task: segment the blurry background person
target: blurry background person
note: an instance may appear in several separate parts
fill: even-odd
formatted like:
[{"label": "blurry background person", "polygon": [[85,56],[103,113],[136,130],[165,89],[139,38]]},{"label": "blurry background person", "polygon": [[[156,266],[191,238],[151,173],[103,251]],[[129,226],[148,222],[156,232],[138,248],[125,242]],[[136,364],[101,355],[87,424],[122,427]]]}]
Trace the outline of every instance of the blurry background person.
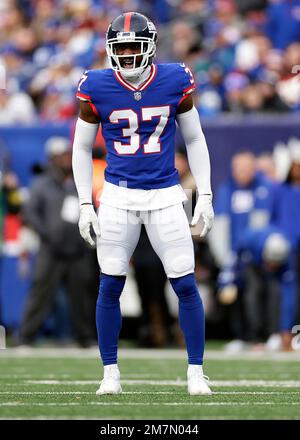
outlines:
[{"label": "blurry background person", "polygon": [[[265,178],[261,173],[257,173],[256,169],[255,156],[250,151],[240,151],[233,156],[232,161],[232,176],[224,184],[220,186],[215,199],[215,222],[209,238],[210,247],[217,263],[221,269],[229,265],[235,260],[239,244],[242,242],[244,235],[248,228],[261,229],[265,227],[269,224],[273,204],[274,190],[272,183]],[[229,309],[229,321],[234,339],[227,348],[234,350],[242,348],[245,340],[253,340],[256,338],[251,331],[245,317],[246,310],[242,300],[242,292],[239,292],[238,296]],[[256,283],[257,275],[251,268],[247,273],[247,283]]]},{"label": "blurry background person", "polygon": [[273,212],[272,213],[272,222],[280,228],[288,238],[291,244],[292,251],[296,260],[297,276],[297,300],[296,304],[297,310],[297,317],[296,321],[299,322],[300,316],[300,228],[300,139],[295,138],[291,138],[286,146],[279,147],[281,154],[277,155],[277,167],[280,171],[280,176],[282,181],[277,188]]},{"label": "blurry background person", "polygon": [[293,247],[299,250],[300,244],[300,140],[296,138],[291,138],[283,151],[285,158],[281,156],[278,159],[285,164],[285,169],[281,171],[281,176],[282,182],[277,187],[274,208],[272,214],[272,220],[277,226],[281,228],[288,237],[291,242]]},{"label": "blurry background person", "polygon": [[276,167],[276,165],[273,154],[270,152],[263,152],[257,156],[256,159],[256,170],[266,177],[270,182],[274,182],[278,181],[278,177]]},{"label": "blurry background person", "polygon": [[221,185],[218,190],[215,199],[215,208],[216,218],[212,232],[209,237],[210,241],[210,245],[219,266],[222,267],[230,257],[231,253],[236,251],[237,245],[240,241],[245,230],[249,227],[262,228],[269,224],[274,197],[274,185],[268,180],[261,173],[257,173],[255,155],[249,151],[239,151],[233,157],[231,163],[231,175],[228,180]]},{"label": "blurry background person", "polygon": [[68,294],[74,337],[81,347],[89,346],[93,342],[95,334],[93,317],[87,313],[86,300],[87,292],[86,247],[79,234],[77,223],[79,214],[77,194],[72,174],[70,143],[68,139],[55,137],[47,140],[46,149],[49,159],[49,167],[41,176],[37,178],[31,188],[29,200],[24,209],[24,220],[38,233],[40,240],[40,248],[36,260],[34,271],[32,287],[27,298],[20,330],[20,343],[25,344],[32,344],[41,326],[50,312],[59,288],[63,285]]},{"label": "blurry background person", "polygon": [[[241,300],[243,306],[247,334],[252,342],[256,339],[257,341],[266,342],[266,347],[270,349],[278,349],[291,350],[291,331],[295,322],[296,300],[296,283],[295,260],[291,252],[291,246],[287,238],[277,227],[269,226],[262,229],[248,229],[239,244],[235,258],[219,275],[219,296],[224,304],[229,304],[235,301],[238,293],[238,289],[242,289]],[[248,277],[246,272],[250,269],[256,273],[257,277]]]},{"label": "blurry background person", "polygon": [[35,118],[35,111],[33,103],[31,99],[27,94],[22,91],[20,91],[13,93],[9,88],[5,90],[0,90],[0,125],[5,125],[14,123],[18,124],[20,123],[26,124],[34,122]]}]

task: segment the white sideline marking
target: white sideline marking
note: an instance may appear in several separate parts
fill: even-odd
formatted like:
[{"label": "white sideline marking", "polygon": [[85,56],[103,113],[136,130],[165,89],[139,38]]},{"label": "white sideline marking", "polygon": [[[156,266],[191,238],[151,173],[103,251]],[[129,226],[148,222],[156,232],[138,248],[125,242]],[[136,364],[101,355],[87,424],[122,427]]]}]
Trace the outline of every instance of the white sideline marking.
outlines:
[{"label": "white sideline marking", "polygon": [[[41,373],[33,374],[22,374],[24,373],[17,374],[1,373],[1,379],[7,378],[10,379],[19,379],[17,380],[24,379],[33,379],[37,377],[37,376],[40,377],[40,380],[48,380],[60,378],[57,380],[64,379],[68,379],[72,377],[72,375],[70,374],[59,374],[61,373],[53,374],[39,374]],[[122,373],[122,377],[125,378],[129,378],[127,379],[133,378],[152,379],[161,378],[163,374],[157,373],[151,373],[147,374],[143,373]],[[89,377],[84,375],[83,375],[83,377]],[[297,371],[298,373],[298,369],[297,367]]]},{"label": "white sideline marking", "polygon": [[17,374],[1,373],[1,379],[7,378],[12,379],[30,379],[35,377],[38,376],[42,378],[49,379],[53,379],[59,377],[65,379],[72,377],[70,374],[38,374],[22,374],[24,373]]},{"label": "white sideline marking", "polygon": [[[95,391],[31,391],[15,391],[0,391],[0,395],[76,395],[95,395]],[[215,395],[284,395],[299,395],[299,392],[295,391],[257,391],[218,391],[212,393]],[[147,391],[146,392],[138,391],[123,391],[122,394],[125,395],[141,395],[145,394],[150,395],[182,395],[182,393],[176,393],[172,391],[155,391],[151,392]]]},{"label": "white sideline marking", "polygon": [[70,402],[66,403],[52,402],[43,403],[39,402],[34,402],[30,403],[24,402],[12,402],[0,403],[0,406],[4,407],[5,406],[11,407],[24,406],[38,406],[42,407],[47,406],[81,406],[79,405],[88,406],[192,406],[250,406],[257,405],[255,406],[276,405],[285,405],[292,406],[300,405],[300,402],[273,402],[269,401],[263,402],[191,402],[125,402],[104,402],[96,401],[94,402]]},{"label": "white sideline marking", "polygon": [[0,395],[76,395],[90,395],[95,394],[94,392],[84,391],[77,391],[79,392],[73,391],[19,391],[21,392],[17,391],[16,392],[12,391],[0,391]]},{"label": "white sideline marking", "polygon": [[[64,380],[27,380],[24,382],[31,384],[55,385],[99,385],[100,381],[98,380],[76,380],[72,381]],[[133,380],[129,379],[127,380],[121,380],[121,384],[132,385],[141,385],[145,384],[152,385],[173,385],[184,386],[187,382],[179,379],[174,381],[170,380],[169,381],[165,380],[147,380],[143,379],[139,380]]]},{"label": "white sideline marking", "polygon": [[[17,347],[1,350],[0,357],[4,359],[10,357],[22,358],[22,357],[45,358],[70,358],[93,359],[99,359],[99,353],[98,348],[93,348],[85,349],[65,347],[51,347],[46,348],[38,347]],[[300,361],[300,351],[290,352],[264,352],[246,351],[234,354],[229,354],[222,350],[205,350],[205,359],[220,360],[232,359],[249,360],[281,360]],[[186,360],[186,349],[136,349],[120,348],[118,351],[118,358],[123,359],[177,359]]]},{"label": "white sideline marking", "polygon": [[[24,380],[26,379],[31,380],[49,380],[53,379],[62,380],[68,380],[73,376],[70,374],[39,374],[41,373],[33,374],[27,374],[19,373],[17,374],[1,373],[1,378]],[[122,379],[139,379],[149,380],[154,379],[164,380],[164,377],[169,378],[170,375],[165,372],[163,373],[122,373]],[[270,376],[270,369],[264,371],[259,369],[256,373],[247,369],[243,368],[243,374],[235,374],[236,380],[242,380],[246,377],[250,379],[252,376],[254,381],[259,376],[262,381],[264,376],[267,378]],[[289,364],[288,369],[289,373],[284,373],[280,372],[276,374],[281,378],[277,380],[289,380],[290,376],[295,373],[299,373],[299,366],[295,366],[293,369]],[[228,370],[222,368],[222,374],[218,373],[215,374],[214,377],[221,377],[220,381],[221,380],[225,380],[226,376],[232,377],[232,369]],[[81,375],[83,380],[90,380],[90,375]]]},{"label": "white sideline marking", "polygon": [[[281,380],[277,381],[273,380],[235,380],[237,381],[229,380],[213,380],[209,382],[211,386],[228,387],[235,387],[233,386],[242,387],[258,386],[269,387],[286,387],[290,388],[295,387],[300,387],[300,381],[290,380]],[[121,380],[121,383],[125,385],[144,385],[177,386],[184,386],[188,383],[185,381],[180,379],[178,380]],[[79,380],[75,381],[63,380],[27,380],[24,382],[31,384],[56,385],[99,385],[99,380]]]}]

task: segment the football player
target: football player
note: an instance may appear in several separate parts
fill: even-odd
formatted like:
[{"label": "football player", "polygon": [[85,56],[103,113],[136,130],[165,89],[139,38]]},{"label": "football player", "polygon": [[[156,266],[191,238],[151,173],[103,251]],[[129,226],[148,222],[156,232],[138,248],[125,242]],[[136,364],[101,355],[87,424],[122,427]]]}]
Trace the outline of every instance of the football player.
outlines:
[{"label": "football player", "polygon": [[[183,206],[186,196],[179,182],[178,172],[174,166],[176,121],[180,128],[186,145],[189,164],[197,185],[199,195],[191,225],[201,224],[202,229],[201,236],[205,236],[212,226],[213,216],[209,154],[197,111],[194,106],[191,94],[196,89],[191,70],[183,64],[154,64],[153,60],[156,50],[157,33],[155,25],[145,16],[135,12],[129,12],[116,17],[107,29],[106,48],[111,68],[86,71],[79,82],[77,96],[80,100],[80,112],[76,127],[73,149],[73,170],[80,201],[80,214],[79,227],[82,237],[93,246],[94,241],[91,235],[91,229],[96,233],[97,251],[101,274],[96,314],[99,347],[104,369],[104,377],[96,394],[117,394],[122,392],[117,361],[118,338],[121,327],[121,316],[119,299],[124,286],[130,258],[137,244],[143,222],[152,245],[160,258],[171,284],[179,299],[179,322],[185,338],[188,356],[188,391],[190,395],[211,394],[206,378],[203,374],[204,328],[204,312],[194,275],[194,252],[190,228]],[[92,204],[92,148],[100,123],[107,151],[107,167],[105,171],[105,181],[97,217]]]}]

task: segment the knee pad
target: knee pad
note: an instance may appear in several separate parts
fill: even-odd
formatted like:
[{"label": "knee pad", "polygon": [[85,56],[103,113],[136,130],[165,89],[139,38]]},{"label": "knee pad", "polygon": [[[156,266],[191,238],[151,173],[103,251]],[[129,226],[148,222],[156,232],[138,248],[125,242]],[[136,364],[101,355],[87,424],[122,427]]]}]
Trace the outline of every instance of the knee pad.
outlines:
[{"label": "knee pad", "polygon": [[99,262],[101,270],[104,274],[118,276],[123,276],[127,274],[128,264],[126,260],[118,258],[107,256],[103,256],[99,259],[100,261]]},{"label": "knee pad", "polygon": [[177,278],[186,275],[186,274],[194,272],[194,256],[193,252],[189,249],[185,249],[181,250],[178,247],[178,251],[174,254],[174,250],[167,252],[164,257],[164,264],[166,273],[169,278]]}]

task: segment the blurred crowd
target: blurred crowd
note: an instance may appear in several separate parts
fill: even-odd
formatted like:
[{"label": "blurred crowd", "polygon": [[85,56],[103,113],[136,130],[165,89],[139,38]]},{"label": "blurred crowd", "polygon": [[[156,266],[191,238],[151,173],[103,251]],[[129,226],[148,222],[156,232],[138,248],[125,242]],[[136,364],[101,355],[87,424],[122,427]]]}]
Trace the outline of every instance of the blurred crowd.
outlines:
[{"label": "blurred crowd", "polygon": [[159,36],[156,62],[185,62],[194,72],[198,86],[196,103],[201,114],[209,116],[228,111],[238,113],[300,111],[300,88],[297,74],[300,63],[300,0],[75,0],[0,0],[0,72],[6,71],[6,90],[0,90],[0,125],[15,122],[29,123],[38,118],[47,121],[63,121],[72,118],[78,110],[74,97],[77,84],[82,72],[87,69],[107,67],[105,48],[105,34],[110,21],[121,12],[135,10],[148,15],[157,26]]}]

